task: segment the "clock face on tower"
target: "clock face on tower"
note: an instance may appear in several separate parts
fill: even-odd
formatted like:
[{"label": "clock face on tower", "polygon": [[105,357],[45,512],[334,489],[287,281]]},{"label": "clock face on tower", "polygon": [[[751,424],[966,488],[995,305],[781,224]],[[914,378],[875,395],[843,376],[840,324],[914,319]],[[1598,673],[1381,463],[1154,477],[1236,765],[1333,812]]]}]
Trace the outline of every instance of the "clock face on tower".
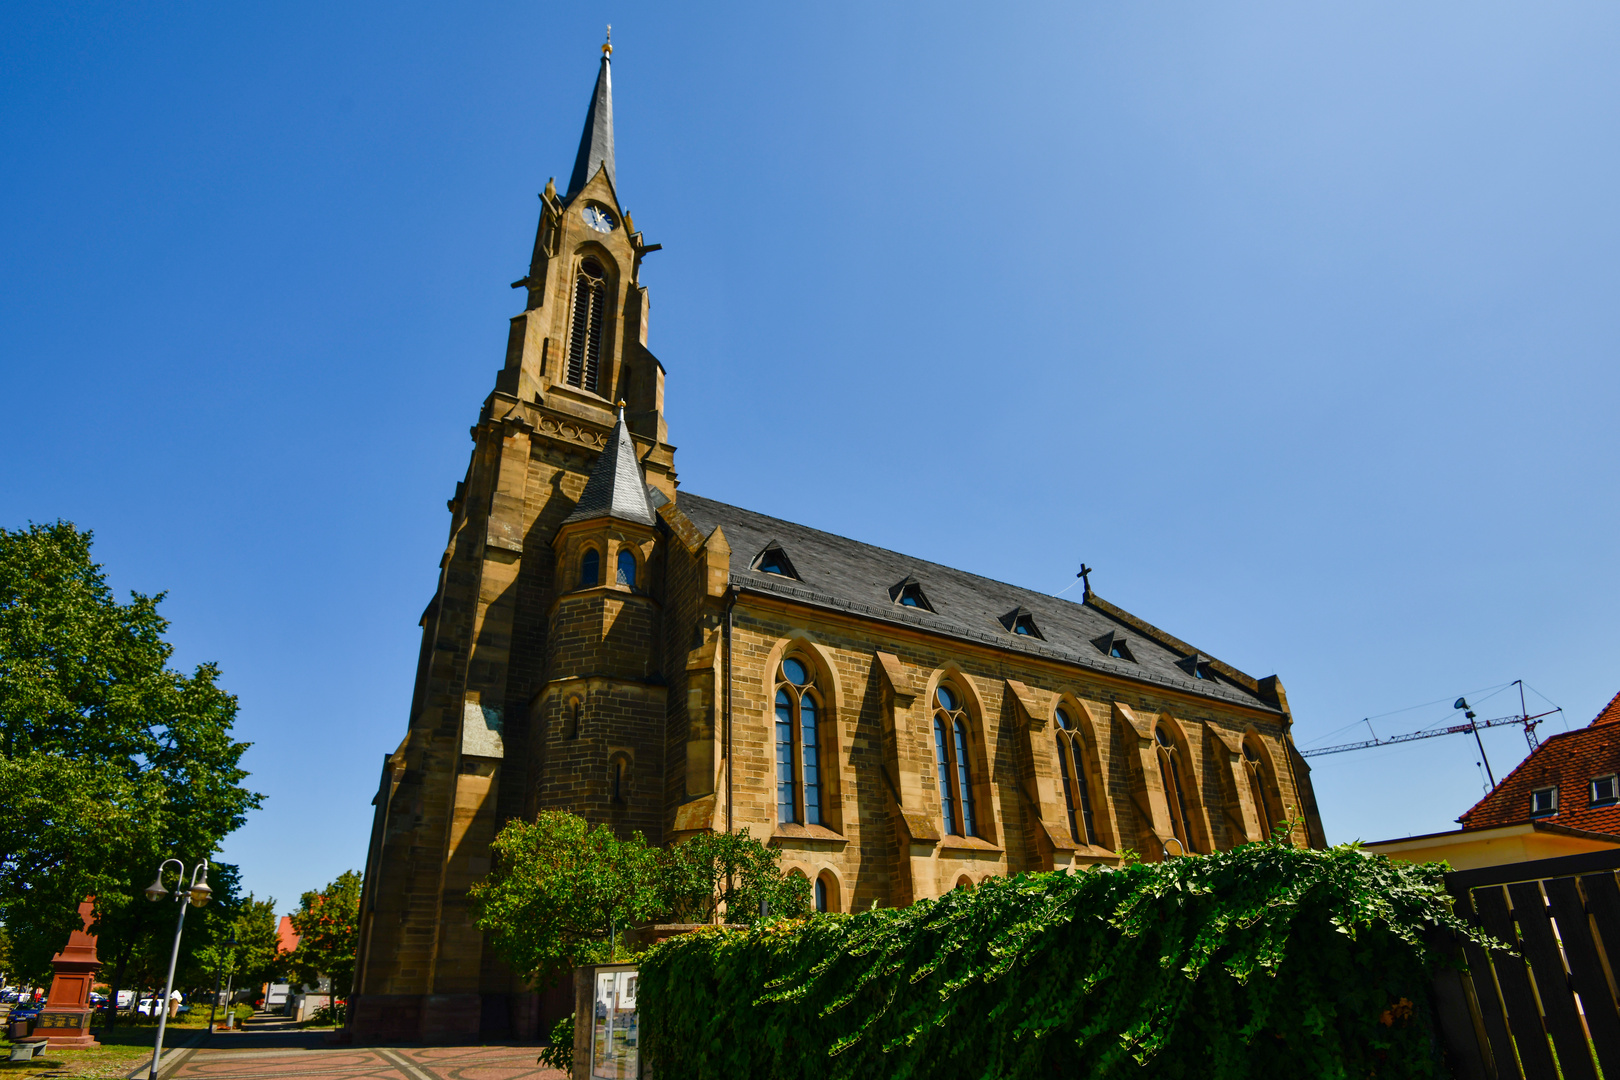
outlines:
[{"label": "clock face on tower", "polygon": [[583,219],[589,227],[601,233],[609,233],[616,227],[617,223],[611,212],[599,206],[592,205],[585,207],[582,211]]}]

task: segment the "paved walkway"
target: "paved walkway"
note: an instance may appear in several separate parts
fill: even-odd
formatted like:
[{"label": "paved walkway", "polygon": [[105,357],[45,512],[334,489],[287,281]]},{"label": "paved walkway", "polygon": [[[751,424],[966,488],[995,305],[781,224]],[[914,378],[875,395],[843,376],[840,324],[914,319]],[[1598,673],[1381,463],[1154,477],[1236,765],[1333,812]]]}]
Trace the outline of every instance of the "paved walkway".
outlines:
[{"label": "paved walkway", "polygon": [[213,1045],[196,1050],[171,1073],[166,1071],[164,1079],[203,1078],[210,1080],[382,1080],[565,1080],[565,1074],[536,1064],[538,1048],[530,1046],[344,1048],[283,1048],[267,1049],[220,1047],[216,1038]]}]

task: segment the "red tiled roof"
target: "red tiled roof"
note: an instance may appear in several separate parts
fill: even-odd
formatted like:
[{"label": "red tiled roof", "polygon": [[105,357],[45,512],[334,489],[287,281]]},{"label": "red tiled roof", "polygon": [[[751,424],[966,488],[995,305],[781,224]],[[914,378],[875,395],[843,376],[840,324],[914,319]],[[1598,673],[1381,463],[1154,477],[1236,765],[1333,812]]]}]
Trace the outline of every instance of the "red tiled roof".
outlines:
[{"label": "red tiled roof", "polygon": [[278,940],[277,951],[281,954],[292,953],[298,946],[300,938],[294,929],[289,916],[283,914],[277,928],[277,936]]},{"label": "red tiled roof", "polygon": [[1531,821],[1531,791],[1554,786],[1558,787],[1558,813],[1536,819],[1570,828],[1620,836],[1620,804],[1590,806],[1591,779],[1620,771],[1620,695],[1616,695],[1589,726],[1549,737],[1482,800],[1458,819],[1465,830]]}]

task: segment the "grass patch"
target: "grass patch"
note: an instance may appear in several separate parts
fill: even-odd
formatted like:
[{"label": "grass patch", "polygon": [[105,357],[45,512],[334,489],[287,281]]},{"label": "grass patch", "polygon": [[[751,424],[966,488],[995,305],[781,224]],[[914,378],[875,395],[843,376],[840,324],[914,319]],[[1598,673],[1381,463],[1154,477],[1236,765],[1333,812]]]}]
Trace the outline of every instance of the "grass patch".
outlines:
[{"label": "grass patch", "polygon": [[[143,1047],[137,1044],[111,1045],[81,1049],[46,1050],[41,1056],[25,1062],[12,1062],[0,1059],[0,1076],[16,1077],[48,1075],[53,1077],[110,1079],[124,1077],[139,1064],[150,1059],[151,1047],[149,1043]],[[9,1054],[11,1042],[0,1040],[0,1054]]]}]

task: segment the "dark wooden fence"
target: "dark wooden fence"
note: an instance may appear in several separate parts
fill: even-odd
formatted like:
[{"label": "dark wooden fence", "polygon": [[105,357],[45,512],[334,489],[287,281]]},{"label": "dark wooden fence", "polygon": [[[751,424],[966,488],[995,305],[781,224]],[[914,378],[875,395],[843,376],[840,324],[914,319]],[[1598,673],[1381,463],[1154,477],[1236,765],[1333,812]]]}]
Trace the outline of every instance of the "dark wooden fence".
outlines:
[{"label": "dark wooden fence", "polygon": [[1599,1067],[1607,1080],[1620,1080],[1620,1012],[1617,1008],[1616,974],[1620,972],[1620,852],[1601,852],[1450,873],[1445,880],[1461,915],[1517,950],[1517,955],[1462,946],[1468,973],[1445,972],[1436,980],[1434,1003],[1448,1063],[1461,1080],[1558,1080],[1597,1080]]}]

